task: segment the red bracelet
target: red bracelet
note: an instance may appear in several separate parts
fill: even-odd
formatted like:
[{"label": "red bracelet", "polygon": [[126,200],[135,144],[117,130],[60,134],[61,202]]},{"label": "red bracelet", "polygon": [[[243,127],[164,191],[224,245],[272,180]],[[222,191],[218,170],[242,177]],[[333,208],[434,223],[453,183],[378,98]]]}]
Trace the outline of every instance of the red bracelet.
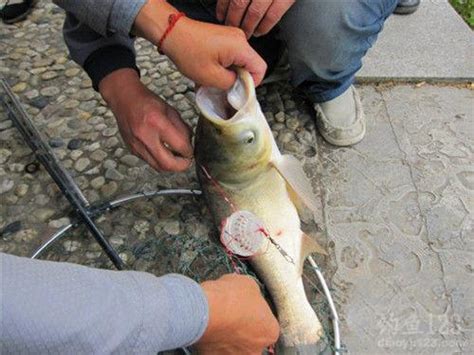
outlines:
[{"label": "red bracelet", "polygon": [[164,41],[176,24],[180,18],[185,17],[185,13],[181,12],[180,12],[173,14],[169,15],[168,20],[168,26],[159,41],[158,46],[158,51],[161,52],[162,45]]}]

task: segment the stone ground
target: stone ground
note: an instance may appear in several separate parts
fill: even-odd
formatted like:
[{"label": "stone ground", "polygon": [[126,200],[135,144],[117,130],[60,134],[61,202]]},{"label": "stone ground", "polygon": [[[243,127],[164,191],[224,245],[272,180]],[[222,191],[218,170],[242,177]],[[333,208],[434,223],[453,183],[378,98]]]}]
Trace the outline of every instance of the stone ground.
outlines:
[{"label": "stone ground", "polygon": [[[259,89],[259,99],[282,150],[303,160],[322,207],[314,222],[305,219],[308,232],[323,231],[331,257],[318,260],[329,279],[342,320],[342,341],[352,354],[469,353],[473,350],[474,310],[473,294],[474,204],[474,127],[472,86],[422,85],[359,85],[368,123],[367,136],[363,142],[351,148],[335,148],[325,143],[315,130],[311,109],[287,84],[274,84]],[[6,77],[63,164],[68,169],[91,202],[99,202],[133,192],[168,187],[199,187],[193,170],[185,174],[156,173],[128,152],[119,135],[113,118],[83,72],[69,59],[60,34],[63,13],[48,2],[43,0],[27,21],[16,26],[0,26],[0,73]],[[138,201],[98,219],[99,224],[131,269],[148,271],[158,275],[168,272],[182,272],[198,280],[215,277],[229,270],[226,256],[207,238],[215,232],[204,204],[196,197],[169,197]],[[69,206],[43,168],[27,174],[25,167],[36,160],[2,110],[0,117],[0,251],[27,257],[58,228],[69,222]],[[152,47],[139,40],[137,47],[143,81],[177,108],[190,124],[195,125],[197,116],[193,102],[193,84],[181,76],[165,58],[156,55]],[[43,258],[108,268],[112,267],[93,240],[79,229],[55,245]],[[321,319],[327,319],[327,307],[308,282],[308,292]]]},{"label": "stone ground", "polygon": [[408,16],[391,16],[385,24],[379,39],[364,59],[364,66],[358,74],[358,78],[368,81],[393,80],[409,81],[421,78],[425,80],[438,82],[441,80],[451,82],[472,81],[474,77],[474,37],[472,31],[450,4],[445,0],[422,0],[419,9],[414,13]]}]

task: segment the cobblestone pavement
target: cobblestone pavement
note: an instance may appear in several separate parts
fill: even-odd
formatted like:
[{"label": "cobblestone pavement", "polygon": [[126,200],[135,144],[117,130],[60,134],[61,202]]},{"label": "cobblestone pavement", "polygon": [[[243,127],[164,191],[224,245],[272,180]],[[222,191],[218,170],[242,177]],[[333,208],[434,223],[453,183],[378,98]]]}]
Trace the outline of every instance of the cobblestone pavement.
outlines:
[{"label": "cobblestone pavement", "polygon": [[[313,220],[305,215],[304,226],[309,233],[323,231],[331,257],[319,260],[328,277],[343,321],[343,341],[352,354],[402,353],[468,353],[471,348],[474,316],[473,288],[474,133],[472,89],[444,86],[365,86],[359,87],[368,119],[367,138],[352,148],[334,148],[323,142],[316,132],[311,108],[285,83],[258,88],[259,100],[282,150],[305,161],[305,168],[320,199],[320,212]],[[6,77],[64,166],[68,169],[91,202],[99,202],[129,193],[166,187],[199,188],[193,169],[184,174],[157,173],[129,153],[118,133],[114,118],[79,67],[69,60],[60,32],[63,18],[62,12],[49,2],[43,0],[27,21],[17,25],[0,27],[0,75]],[[174,196],[137,201],[100,218],[99,225],[132,269],[149,271],[158,275],[168,272],[181,272],[200,280],[217,276],[229,270],[226,256],[209,239],[215,232],[204,204],[196,197]],[[5,113],[0,114],[0,251],[27,257],[58,228],[69,222],[69,206],[43,168],[28,174],[24,168],[35,160]],[[181,75],[146,42],[137,41],[138,60],[144,82],[154,91],[167,99],[192,126],[197,120],[192,83]],[[84,230],[79,229],[55,245],[43,258],[108,268],[112,266]],[[321,318],[327,318],[327,312],[319,296],[310,296]]]}]

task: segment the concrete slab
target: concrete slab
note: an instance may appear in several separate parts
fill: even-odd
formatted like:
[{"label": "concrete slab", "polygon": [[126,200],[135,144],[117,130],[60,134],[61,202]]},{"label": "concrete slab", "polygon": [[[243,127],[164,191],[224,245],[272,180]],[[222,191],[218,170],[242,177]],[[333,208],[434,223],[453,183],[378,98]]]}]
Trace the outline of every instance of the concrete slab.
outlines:
[{"label": "concrete slab", "polygon": [[473,347],[472,335],[474,314],[472,261],[474,256],[474,185],[473,154],[474,120],[472,108],[473,92],[465,89],[429,87],[419,89],[401,86],[379,92],[371,87],[362,87],[361,92],[368,119],[368,132],[365,140],[352,148],[336,149],[319,140],[320,178],[327,232],[334,245],[333,263],[336,270],[332,283],[344,323],[343,328],[343,340],[352,354],[417,354],[466,352]]},{"label": "concrete slab", "polygon": [[358,75],[361,80],[419,80],[448,80],[453,81],[474,79],[474,35],[472,31],[446,0],[433,0],[431,1],[423,1],[416,13],[407,16],[393,15],[387,21],[384,29],[375,45],[364,60],[364,65]]}]

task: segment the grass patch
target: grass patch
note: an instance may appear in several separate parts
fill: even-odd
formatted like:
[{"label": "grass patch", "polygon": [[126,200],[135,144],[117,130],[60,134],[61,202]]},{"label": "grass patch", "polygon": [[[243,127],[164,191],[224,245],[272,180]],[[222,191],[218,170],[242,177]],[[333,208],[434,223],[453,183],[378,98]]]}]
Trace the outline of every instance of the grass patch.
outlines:
[{"label": "grass patch", "polygon": [[474,29],[474,0],[450,0],[451,5],[455,8],[458,13],[462,16],[465,21],[471,28],[472,29]]}]

